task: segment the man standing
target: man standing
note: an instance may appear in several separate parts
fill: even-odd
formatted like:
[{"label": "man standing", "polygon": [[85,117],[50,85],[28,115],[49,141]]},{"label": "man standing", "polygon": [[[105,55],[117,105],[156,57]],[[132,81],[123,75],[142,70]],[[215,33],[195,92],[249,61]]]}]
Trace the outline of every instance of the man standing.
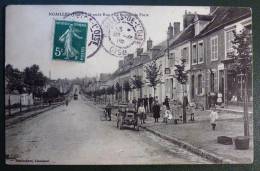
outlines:
[{"label": "man standing", "polygon": [[137,101],[135,97],[134,97],[132,101],[133,105],[134,103],[135,111],[137,108],[136,104],[137,106]]},{"label": "man standing", "polygon": [[148,98],[146,94],[143,100],[143,102],[146,114],[148,111]]},{"label": "man standing", "polygon": [[150,93],[149,96],[149,112],[152,112],[152,108],[153,98]]},{"label": "man standing", "polygon": [[169,99],[167,95],[164,102],[167,108],[171,108],[169,106]]},{"label": "man standing", "polygon": [[155,101],[155,103],[152,108],[153,110],[153,116],[155,120],[155,123],[158,122],[158,118],[160,117],[160,106],[158,102],[159,101]]}]

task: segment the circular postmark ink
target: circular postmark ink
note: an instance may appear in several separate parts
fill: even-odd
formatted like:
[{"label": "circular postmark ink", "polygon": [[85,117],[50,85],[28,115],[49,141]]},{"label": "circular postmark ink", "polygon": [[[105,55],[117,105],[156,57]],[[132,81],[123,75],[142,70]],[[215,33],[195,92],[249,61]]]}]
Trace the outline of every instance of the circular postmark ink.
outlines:
[{"label": "circular postmark ink", "polygon": [[69,20],[71,20],[81,22],[86,22],[88,25],[87,33],[86,46],[86,58],[92,57],[99,49],[102,43],[102,41],[103,31],[101,26],[97,20],[89,13],[81,11],[76,11],[64,16],[64,19]]},{"label": "circular postmark ink", "polygon": [[119,57],[123,57],[130,53],[134,53],[134,51],[142,46],[145,40],[145,30],[141,21],[138,17],[137,15],[127,12],[123,11],[119,11],[114,13],[110,16],[105,19],[102,24],[103,32],[103,36],[102,45],[106,52],[107,52],[112,55]]}]

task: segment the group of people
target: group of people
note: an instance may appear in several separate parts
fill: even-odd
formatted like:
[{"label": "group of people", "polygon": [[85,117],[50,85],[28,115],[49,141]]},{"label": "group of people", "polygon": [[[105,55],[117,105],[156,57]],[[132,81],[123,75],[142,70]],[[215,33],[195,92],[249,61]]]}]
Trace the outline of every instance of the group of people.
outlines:
[{"label": "group of people", "polygon": [[157,123],[161,115],[163,116],[163,122],[167,123],[168,118],[169,119],[172,119],[173,117],[172,113],[170,109],[170,100],[167,95],[163,103],[162,102],[162,107],[159,103],[159,101],[157,95],[155,98],[150,95],[149,94],[149,99],[146,95],[144,98],[138,98],[138,100],[134,97],[133,101],[132,99],[132,103],[135,107],[136,105],[137,112],[140,116],[141,120],[141,123],[145,123],[146,115],[146,113],[153,113],[153,115],[155,123]]}]

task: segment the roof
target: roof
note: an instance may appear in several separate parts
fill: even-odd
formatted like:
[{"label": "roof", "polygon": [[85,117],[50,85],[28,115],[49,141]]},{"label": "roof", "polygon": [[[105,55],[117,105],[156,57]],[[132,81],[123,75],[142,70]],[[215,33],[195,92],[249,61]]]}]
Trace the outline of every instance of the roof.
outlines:
[{"label": "roof", "polygon": [[214,18],[213,17],[212,15],[204,15],[199,14],[195,15],[198,17],[198,20],[210,21]]},{"label": "roof", "polygon": [[224,28],[225,26],[238,21],[239,20],[246,18],[251,16],[251,12],[250,8],[242,7],[218,7],[214,13],[213,12],[213,17],[214,17],[205,28],[201,31],[199,35],[195,36],[197,37],[201,37],[211,33],[214,31]]},{"label": "roof", "polygon": [[175,41],[172,42],[172,44],[170,44],[170,47],[172,47],[178,44],[187,40],[189,40],[193,38],[194,36],[194,24],[191,24],[185,28],[179,35],[175,40]]}]

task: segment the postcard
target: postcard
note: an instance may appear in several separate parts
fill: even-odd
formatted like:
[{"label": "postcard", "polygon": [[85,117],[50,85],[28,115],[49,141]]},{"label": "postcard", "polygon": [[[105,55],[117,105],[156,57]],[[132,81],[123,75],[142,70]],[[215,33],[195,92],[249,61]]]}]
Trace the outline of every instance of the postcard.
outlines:
[{"label": "postcard", "polygon": [[90,165],[183,164],[245,164],[252,163],[254,150],[253,139],[253,106],[252,47],[252,10],[246,7],[200,6],[156,6],[114,5],[10,5],[6,7],[5,30],[5,156],[7,165]]}]

